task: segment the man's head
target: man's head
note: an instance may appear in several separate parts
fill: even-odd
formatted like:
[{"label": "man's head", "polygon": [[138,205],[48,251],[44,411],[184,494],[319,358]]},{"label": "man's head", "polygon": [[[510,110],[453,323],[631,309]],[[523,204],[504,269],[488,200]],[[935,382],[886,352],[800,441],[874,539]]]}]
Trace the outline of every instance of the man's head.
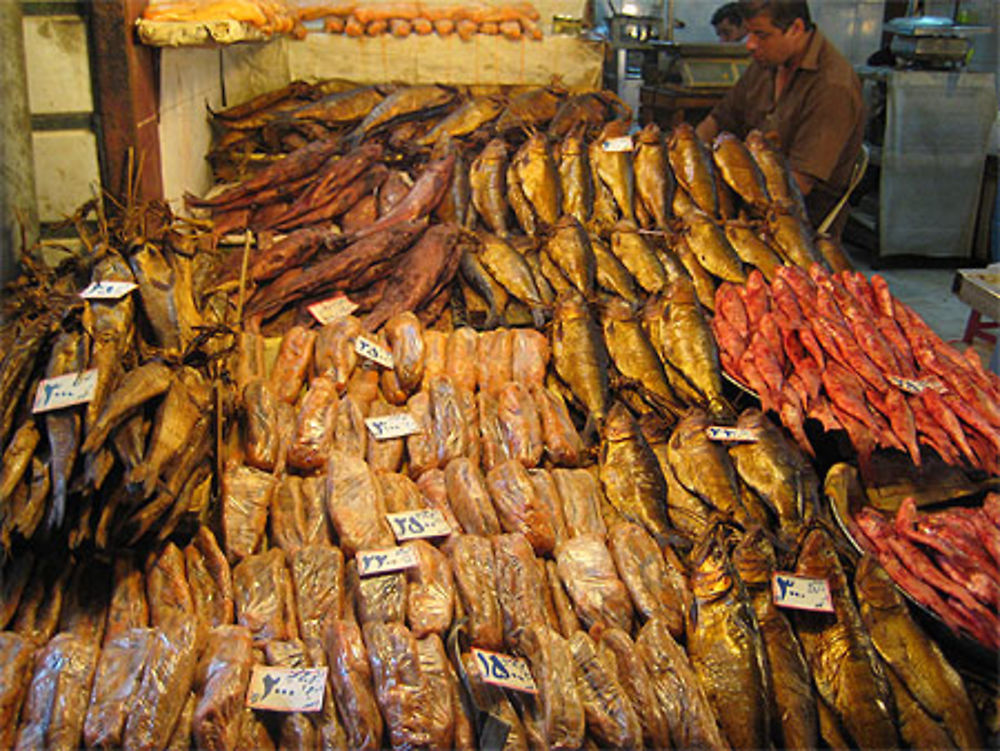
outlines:
[{"label": "man's head", "polygon": [[723,5],[716,10],[711,17],[711,21],[720,42],[741,42],[747,34],[747,30],[740,3],[736,2],[731,2]]},{"label": "man's head", "polygon": [[807,2],[803,0],[742,0],[741,7],[748,28],[747,47],[756,61],[766,65],[779,66],[801,56],[808,44],[810,33],[814,27]]}]

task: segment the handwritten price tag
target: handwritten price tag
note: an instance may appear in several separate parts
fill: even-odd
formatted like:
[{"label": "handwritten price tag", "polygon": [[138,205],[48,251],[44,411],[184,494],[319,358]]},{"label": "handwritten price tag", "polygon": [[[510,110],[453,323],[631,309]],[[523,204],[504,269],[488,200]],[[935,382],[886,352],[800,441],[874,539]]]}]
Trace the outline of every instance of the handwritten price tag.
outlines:
[{"label": "handwritten price tag", "polygon": [[834,609],[828,581],[823,579],[796,576],[783,573],[774,573],[772,577],[772,585],[773,601],[776,606],[795,609],[833,613]]},{"label": "handwritten price tag", "polygon": [[285,668],[254,665],[248,689],[246,704],[249,708],[284,712],[316,712],[322,710],[328,668]]},{"label": "handwritten price tag", "polygon": [[413,539],[436,537],[449,535],[452,531],[443,514],[437,509],[422,509],[386,514],[386,517],[398,541]]},{"label": "handwritten price tag", "polygon": [[753,429],[727,427],[723,426],[710,426],[706,430],[709,439],[714,441],[725,442],[755,442],[759,440],[760,436],[758,431]]},{"label": "handwritten price tag", "polygon": [[355,350],[357,354],[373,361],[386,368],[390,369],[394,367],[394,361],[391,352],[378,344],[362,336],[358,336],[355,341]]},{"label": "handwritten price tag", "polygon": [[92,283],[79,293],[82,298],[89,299],[109,299],[113,300],[122,298],[138,286],[136,283],[123,281],[97,281]]},{"label": "handwritten price tag", "polygon": [[523,692],[537,694],[537,688],[527,663],[524,659],[508,655],[493,652],[473,647],[471,651],[477,662],[481,674],[485,682]]},{"label": "handwritten price tag", "polygon": [[624,136],[605,140],[602,144],[602,149],[606,152],[631,152],[634,148],[631,136]]},{"label": "handwritten price tag", "polygon": [[910,379],[888,374],[886,377],[888,381],[903,391],[912,394],[918,394],[926,390],[931,389],[943,393],[947,391],[947,387],[935,378],[921,379]]},{"label": "handwritten price tag", "polygon": [[423,431],[411,414],[407,412],[397,413],[397,414],[366,418],[365,423],[369,431],[376,440],[386,440],[411,435]]},{"label": "handwritten price tag", "polygon": [[91,401],[96,390],[98,373],[97,368],[85,371],[67,374],[43,380],[39,383],[35,396],[32,409],[34,413],[50,411]]},{"label": "handwritten price tag", "polygon": [[418,555],[415,549],[411,547],[397,547],[385,549],[357,552],[356,557],[359,575],[363,577],[388,573],[418,566]]},{"label": "handwritten price tag", "polygon": [[324,325],[340,318],[346,317],[352,313],[358,308],[357,304],[344,295],[338,295],[331,298],[309,305],[307,309],[319,323]]}]

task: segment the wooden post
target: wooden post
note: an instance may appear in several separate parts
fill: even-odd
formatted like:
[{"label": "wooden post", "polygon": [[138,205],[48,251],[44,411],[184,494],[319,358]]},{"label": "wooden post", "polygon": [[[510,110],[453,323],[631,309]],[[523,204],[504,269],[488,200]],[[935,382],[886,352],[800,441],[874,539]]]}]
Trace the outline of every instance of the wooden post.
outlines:
[{"label": "wooden post", "polygon": [[[101,0],[90,5],[91,38],[94,46],[93,52],[96,105],[100,120],[100,147],[102,154],[102,182],[106,190],[124,204],[132,197],[141,200],[162,199],[163,193],[158,114],[158,90],[159,50],[139,44],[134,25],[146,4],[146,0]],[[134,152],[133,163],[139,175],[129,175],[130,149]]]}]

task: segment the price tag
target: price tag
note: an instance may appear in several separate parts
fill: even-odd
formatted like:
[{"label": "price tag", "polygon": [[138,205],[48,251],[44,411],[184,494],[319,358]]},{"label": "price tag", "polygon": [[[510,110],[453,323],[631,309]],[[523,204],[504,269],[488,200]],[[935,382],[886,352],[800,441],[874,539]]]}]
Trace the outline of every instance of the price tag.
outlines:
[{"label": "price tag", "polygon": [[393,548],[357,552],[356,557],[359,573],[361,577],[389,573],[417,566],[419,562],[417,551],[411,547],[397,547]]},{"label": "price tag", "polygon": [[34,413],[45,412],[92,401],[97,386],[98,374],[97,368],[85,371],[67,374],[43,380],[39,383],[35,396],[32,409]]},{"label": "price tag", "polygon": [[607,139],[602,144],[602,149],[606,152],[631,152],[634,148],[631,136],[623,136]]},{"label": "price tag", "polygon": [[385,440],[402,437],[422,432],[421,428],[412,415],[408,411],[395,414],[369,418],[365,418],[365,423],[372,436],[377,440]]},{"label": "price tag", "polygon": [[918,379],[910,379],[888,374],[885,378],[891,383],[903,391],[912,394],[918,394],[926,390],[931,389],[943,393],[947,392],[947,387],[936,378]]},{"label": "price tag", "polygon": [[537,694],[537,689],[528,665],[524,659],[480,649],[473,647],[471,651],[477,662],[479,669],[484,681],[491,684],[527,693]]},{"label": "price tag", "polygon": [[710,440],[722,442],[757,442],[760,438],[759,431],[755,429],[739,428],[720,426],[711,426],[706,429],[707,436]]},{"label": "price tag", "polygon": [[385,515],[398,541],[413,539],[445,536],[451,534],[452,530],[441,511],[437,509],[421,509],[387,514]]},{"label": "price tag", "polygon": [[834,609],[828,581],[824,579],[810,578],[775,572],[772,577],[772,583],[773,603],[779,607],[833,613]]},{"label": "price tag", "polygon": [[373,361],[386,368],[390,369],[394,367],[394,361],[391,352],[378,344],[362,336],[358,336],[355,341],[355,350],[357,354]]},{"label": "price tag", "polygon": [[138,286],[136,283],[124,281],[94,281],[80,292],[80,296],[86,299],[108,299],[112,300],[122,298]]},{"label": "price tag", "polygon": [[310,305],[306,308],[319,323],[324,325],[340,318],[346,317],[352,313],[358,308],[357,304],[344,295],[337,295],[333,297]]},{"label": "price tag", "polygon": [[322,710],[328,667],[310,668],[289,668],[254,665],[247,693],[246,706],[256,709],[284,712],[316,712]]}]

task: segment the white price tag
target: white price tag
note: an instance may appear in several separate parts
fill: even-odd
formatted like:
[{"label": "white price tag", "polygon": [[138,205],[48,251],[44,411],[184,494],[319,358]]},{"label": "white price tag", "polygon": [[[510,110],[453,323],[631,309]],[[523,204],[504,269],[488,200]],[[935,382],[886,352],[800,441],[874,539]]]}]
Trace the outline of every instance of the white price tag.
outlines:
[{"label": "white price tag", "polygon": [[473,647],[471,651],[476,660],[484,682],[503,687],[523,692],[537,694],[537,688],[532,676],[527,662],[521,658],[489,651]]},{"label": "white price tag", "polygon": [[32,409],[34,413],[45,412],[92,401],[97,386],[98,374],[97,368],[85,371],[67,374],[43,380],[39,383],[35,396]]},{"label": "white price tag", "polygon": [[886,379],[901,390],[907,393],[914,394],[918,394],[926,390],[931,389],[943,393],[947,391],[947,387],[936,378],[916,379],[911,379],[893,375],[887,375]]},{"label": "white price tag", "polygon": [[833,613],[834,609],[828,581],[824,579],[811,578],[776,572],[772,576],[772,591],[774,604],[779,607]]},{"label": "white price tag", "polygon": [[122,298],[138,286],[136,283],[124,281],[94,281],[80,292],[80,296],[86,299],[108,299],[112,300]]},{"label": "white price tag", "polygon": [[602,149],[606,152],[631,152],[634,148],[631,136],[623,136],[607,139],[602,144]]},{"label": "white price tag", "polygon": [[412,415],[408,411],[395,414],[369,418],[365,418],[365,423],[369,431],[376,440],[385,440],[402,437],[422,432],[421,428]]},{"label": "white price tag", "polygon": [[358,336],[355,341],[355,350],[357,354],[371,360],[386,368],[390,369],[394,367],[394,361],[391,352],[378,344],[362,336]]},{"label": "white price tag", "polygon": [[343,294],[309,305],[307,309],[319,323],[324,325],[340,318],[346,317],[355,311],[358,307],[357,303],[353,302]]},{"label": "white price tag", "polygon": [[246,706],[256,709],[285,712],[316,712],[322,710],[328,667],[310,668],[289,668],[254,665],[247,693]]},{"label": "white price tag", "polygon": [[419,562],[417,551],[411,547],[398,547],[378,550],[358,551],[356,557],[359,575],[363,577],[394,572],[417,566]]},{"label": "white price tag", "polygon": [[758,431],[754,429],[728,427],[724,426],[710,426],[706,430],[709,439],[714,441],[727,442],[755,442],[759,440],[760,436]]},{"label": "white price tag", "polygon": [[452,530],[441,511],[437,509],[421,509],[387,514],[385,515],[398,541],[413,539],[445,536],[451,534]]}]

